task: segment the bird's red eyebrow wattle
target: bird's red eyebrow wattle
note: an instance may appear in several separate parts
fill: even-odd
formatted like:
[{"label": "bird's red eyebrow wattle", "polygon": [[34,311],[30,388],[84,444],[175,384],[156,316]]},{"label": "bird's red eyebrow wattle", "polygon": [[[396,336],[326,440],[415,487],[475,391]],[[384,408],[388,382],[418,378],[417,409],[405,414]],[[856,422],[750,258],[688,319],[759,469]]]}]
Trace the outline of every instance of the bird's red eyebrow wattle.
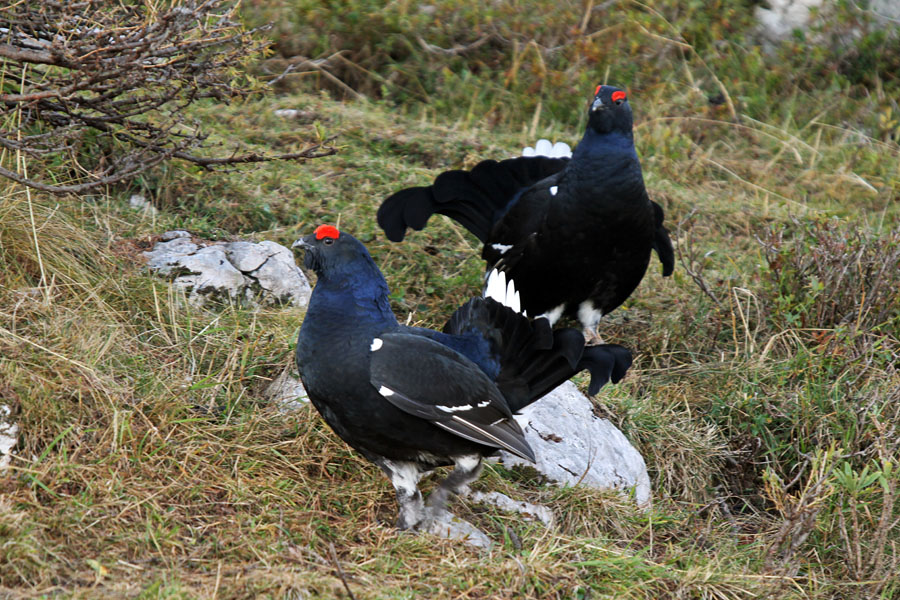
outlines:
[{"label": "bird's red eyebrow wattle", "polygon": [[329,225],[320,225],[315,231],[316,239],[321,240],[326,237],[329,237],[334,239],[338,239],[340,235],[339,231],[336,227]]},{"label": "bird's red eyebrow wattle", "polygon": [[599,94],[601,87],[602,89],[602,84],[596,87],[594,94],[595,96],[598,94]]},{"label": "bird's red eyebrow wattle", "polygon": [[618,90],[620,91],[613,92],[611,96],[611,100],[615,102],[620,100],[624,100],[626,97],[626,93],[623,91]]}]

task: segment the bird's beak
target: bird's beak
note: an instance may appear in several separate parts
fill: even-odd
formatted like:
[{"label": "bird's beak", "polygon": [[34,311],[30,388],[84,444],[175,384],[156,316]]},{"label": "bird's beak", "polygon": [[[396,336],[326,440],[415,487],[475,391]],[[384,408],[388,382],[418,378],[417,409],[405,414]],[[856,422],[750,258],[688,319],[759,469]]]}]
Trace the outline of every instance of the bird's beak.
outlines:
[{"label": "bird's beak", "polygon": [[602,98],[596,97],[592,103],[590,108],[591,112],[598,110],[601,110],[606,108],[601,99]]},{"label": "bird's beak", "polygon": [[314,234],[311,234],[298,239],[294,242],[291,247],[294,248],[298,248],[309,247],[313,245]]}]

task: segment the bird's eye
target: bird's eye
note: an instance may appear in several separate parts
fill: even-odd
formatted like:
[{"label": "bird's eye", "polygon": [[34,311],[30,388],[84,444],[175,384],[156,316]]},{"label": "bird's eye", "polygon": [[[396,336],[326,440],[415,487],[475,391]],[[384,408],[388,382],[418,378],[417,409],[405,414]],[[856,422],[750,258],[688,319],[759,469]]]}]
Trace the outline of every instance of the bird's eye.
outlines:
[{"label": "bird's eye", "polygon": [[333,244],[335,240],[333,239],[335,238],[328,237],[324,237],[322,241],[324,245],[329,246]]}]

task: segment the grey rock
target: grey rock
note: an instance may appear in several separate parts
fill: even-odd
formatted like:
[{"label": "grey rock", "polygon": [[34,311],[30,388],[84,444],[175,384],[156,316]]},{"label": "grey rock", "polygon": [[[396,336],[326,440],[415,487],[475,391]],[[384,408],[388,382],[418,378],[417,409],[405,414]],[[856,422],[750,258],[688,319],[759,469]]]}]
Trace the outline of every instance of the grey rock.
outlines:
[{"label": "grey rock", "polygon": [[593,412],[590,400],[580,392],[572,382],[566,382],[542,399],[526,408],[516,418],[523,427],[526,439],[536,453],[537,465],[505,452],[500,452],[500,460],[507,466],[523,465],[533,467],[550,480],[565,485],[583,485],[598,489],[616,489],[632,495],[639,506],[647,505],[650,500],[650,481],[643,458],[620,431],[607,420],[596,416]]},{"label": "grey rock", "polygon": [[229,262],[224,247],[217,245],[200,248],[196,252],[181,257],[176,266],[190,273],[174,278],[173,285],[183,288],[189,294],[188,298],[193,304],[202,305],[207,298],[241,300],[251,283],[242,273]]},{"label": "grey rock", "polygon": [[461,541],[476,548],[488,550],[494,545],[487,535],[470,523],[445,510],[433,511],[432,517],[427,524],[423,525],[420,530],[446,539]]},{"label": "grey rock", "polygon": [[294,370],[292,366],[288,366],[282,372],[263,392],[263,396],[268,402],[277,404],[282,412],[286,413],[295,411],[309,403],[308,395],[301,381],[294,374]]},{"label": "grey rock", "polygon": [[164,233],[159,237],[163,241],[170,241],[179,238],[191,238],[191,234],[187,231],[183,230],[172,230]]},{"label": "grey rock", "polygon": [[515,512],[521,514],[525,520],[531,521],[538,520],[548,527],[552,527],[555,521],[553,513],[548,507],[527,502],[514,500],[508,496],[496,491],[488,492],[474,491],[467,494],[467,499],[477,503],[490,504],[508,512]]},{"label": "grey rock", "polygon": [[265,293],[264,297],[275,303],[288,303],[298,306],[306,306],[311,294],[311,288],[308,281],[294,261],[293,253],[285,247],[270,241],[264,241],[256,244],[245,242],[233,242],[227,246],[227,253],[233,265],[253,279]]},{"label": "grey rock", "polygon": [[269,258],[270,253],[259,244],[248,242],[233,242],[226,245],[226,251],[230,262],[239,270],[245,272],[252,272],[259,268]]},{"label": "grey rock", "polygon": [[142,253],[148,261],[148,267],[151,271],[155,271],[162,275],[169,275],[180,268],[180,261],[186,256],[190,255],[198,250],[199,246],[191,241],[190,238],[176,237],[166,241],[161,241],[156,244],[151,251]]},{"label": "grey rock", "polygon": [[174,285],[185,290],[190,303],[201,306],[211,299],[228,300],[250,305],[289,304],[300,307],[308,304],[311,288],[305,276],[295,263],[290,250],[269,240],[258,243],[244,242],[212,242],[194,241],[189,232],[176,230],[164,233],[151,251],[143,253],[151,271],[172,278]]},{"label": "grey rock", "polygon": [[129,204],[133,209],[142,211],[149,215],[154,216],[158,213],[157,209],[141,194],[133,194],[129,199]]},{"label": "grey rock", "polygon": [[821,6],[823,0],[770,0],[769,4],[770,8],[756,7],[755,12],[756,17],[759,22],[759,32],[768,42],[777,42],[789,38],[795,29],[805,29],[809,26],[810,8]]},{"label": "grey rock", "polygon": [[6,470],[11,461],[12,455],[12,450],[18,441],[19,425],[12,420],[12,410],[7,404],[0,404],[0,473]]},{"label": "grey rock", "polygon": [[[828,0],[768,0],[768,9],[758,5],[755,9],[755,15],[759,23],[758,31],[764,41],[771,44],[785,40],[792,36],[795,30],[807,31],[813,23],[813,16],[812,9],[823,9],[828,7]],[[864,12],[869,16],[876,27],[889,28],[896,28],[900,17],[900,3],[895,0],[871,0],[868,7]],[[822,40],[813,39],[814,43]],[[859,35],[858,31],[852,35]]]}]

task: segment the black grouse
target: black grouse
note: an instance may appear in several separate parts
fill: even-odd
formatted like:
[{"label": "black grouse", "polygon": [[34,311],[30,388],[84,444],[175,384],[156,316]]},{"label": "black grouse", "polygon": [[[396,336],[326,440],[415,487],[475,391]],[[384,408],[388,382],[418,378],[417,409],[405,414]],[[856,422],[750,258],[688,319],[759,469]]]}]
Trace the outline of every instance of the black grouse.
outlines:
[{"label": "black grouse", "polygon": [[[583,336],[573,328],[553,331],[545,318],[533,321],[491,299],[474,298],[456,310],[442,331],[400,325],[390,307],[387,283],[362,242],[328,224],[294,243],[305,250],[304,264],[319,276],[297,339],[296,358],[300,376],[312,402],[332,429],[347,443],[386,472],[396,491],[399,504],[398,528],[407,529],[425,523],[445,506],[447,499],[479,475],[482,457],[503,449],[534,462],[535,457],[513,415],[583,369],[591,371],[590,394],[596,393],[606,381],[619,382],[631,364],[631,353],[620,345],[585,346]],[[417,486],[421,473],[446,464],[456,467],[436,489],[425,505]]]},{"label": "black grouse", "polygon": [[662,262],[664,277],[672,273],[675,257],[660,205],[649,200],[633,141],[632,113],[625,91],[611,86],[599,85],[590,104],[587,129],[570,159],[534,156],[482,161],[469,171],[453,170],[440,174],[431,186],[404,189],[387,198],[378,209],[377,221],[391,241],[402,241],[408,226],[420,231],[433,213],[443,214],[459,222],[483,242],[482,257],[487,261],[486,296],[512,283],[519,293],[522,309],[530,316],[546,316],[553,325],[562,315],[578,318],[589,338],[596,339],[596,327],[600,319],[625,301],[644,277],[653,248]]}]

